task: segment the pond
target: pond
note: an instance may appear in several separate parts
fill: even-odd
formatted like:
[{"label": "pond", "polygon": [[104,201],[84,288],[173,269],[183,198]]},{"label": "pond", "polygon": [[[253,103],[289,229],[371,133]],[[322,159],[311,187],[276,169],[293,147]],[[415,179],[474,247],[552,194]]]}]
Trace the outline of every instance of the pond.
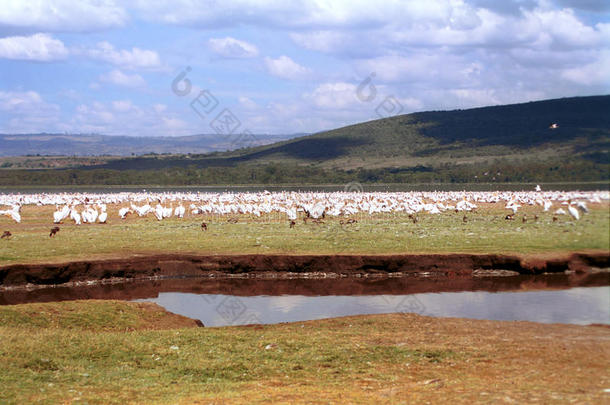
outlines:
[{"label": "pond", "polygon": [[575,324],[610,323],[610,287],[589,287],[555,291],[508,292],[493,293],[483,292],[432,293],[405,295],[327,296],[309,296],[295,295],[243,297],[217,294],[162,293],[152,301],[172,312],[202,321],[207,326],[219,326],[262,323],[266,324],[301,321],[354,315],[410,312],[428,316],[499,320],[522,320],[546,323],[566,323]]},{"label": "pond", "polygon": [[458,317],[497,320],[523,320],[547,323],[593,324],[610,324],[610,277],[607,271],[589,274],[561,274],[530,276],[442,277],[399,277],[292,279],[237,278],[190,278],[155,280],[71,287],[54,287],[31,290],[9,290],[0,292],[0,304],[9,304],[84,299],[116,299],[155,302],[169,311],[202,321],[207,326],[219,326],[261,323],[292,322],[352,315],[409,312],[438,317]]}]

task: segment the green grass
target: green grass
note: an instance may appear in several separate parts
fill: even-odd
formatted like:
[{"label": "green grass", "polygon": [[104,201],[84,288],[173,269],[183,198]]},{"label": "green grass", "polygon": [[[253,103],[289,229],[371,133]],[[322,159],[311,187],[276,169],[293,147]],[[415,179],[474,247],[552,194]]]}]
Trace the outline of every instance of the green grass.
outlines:
[{"label": "green grass", "polygon": [[[250,218],[242,216],[236,224],[227,223],[224,217],[205,217],[209,231],[202,232],[200,226],[202,217],[190,217],[159,222],[153,218],[131,218],[124,222],[119,219],[113,207],[110,212],[110,223],[76,226],[72,224],[60,225],[61,230],[55,238],[49,238],[48,233],[51,226],[52,208],[24,207],[22,224],[11,223],[0,217],[0,230],[8,229],[15,235],[9,240],[0,240],[0,264],[52,261],[137,254],[162,253],[233,254],[379,254],[402,253],[532,253],[591,250],[608,250],[610,215],[607,204],[595,206],[577,222],[565,214],[554,223],[550,213],[542,213],[540,208],[527,207],[511,221],[505,221],[506,211],[499,205],[483,207],[476,213],[460,213],[448,212],[438,215],[418,214],[419,221],[415,224],[405,215],[356,216],[359,222],[353,225],[341,226],[336,218],[319,225],[299,223],[291,230],[283,217]],[[526,223],[521,222],[523,212],[530,218]],[[533,221],[534,215],[539,215],[539,221]],[[467,215],[467,223],[463,222],[463,215]]]},{"label": "green grass", "polygon": [[[156,331],[140,331],[121,333],[116,330],[134,325],[132,319],[116,319],[116,310],[138,315],[127,303],[76,302],[70,303],[28,305],[0,308],[2,344],[0,354],[4,368],[0,376],[0,402],[7,403],[77,401],[91,403],[120,403],[137,399],[141,402],[164,402],[190,396],[212,399],[221,394],[237,393],[254,381],[263,381],[271,379],[313,381],[321,387],[339,388],[356,375],[381,381],[391,379],[394,371],[406,362],[440,364],[461,357],[450,350],[388,346],[364,341],[364,330],[373,328],[372,323],[356,334],[353,329],[334,330],[347,325],[345,321],[330,321],[322,330],[300,323],[278,329],[274,326]],[[56,321],[46,312],[37,312],[50,305],[61,319]],[[70,316],[76,307],[81,307],[78,316]],[[105,322],[98,322],[99,315],[108,316]],[[384,371],[372,364],[389,366]],[[114,331],[107,331],[109,324]]]},{"label": "green grass", "polygon": [[167,326],[167,322],[173,321],[175,326],[194,325],[192,321],[184,322],[187,318],[176,316],[168,317],[166,312],[157,310],[148,303],[127,304],[122,302],[112,301],[90,301],[88,306],[76,301],[54,303],[38,303],[15,306],[0,306],[0,326],[5,327],[31,328],[32,330],[49,329],[57,330],[58,329],[88,331],[98,332],[103,331],[120,331],[152,328],[156,326],[160,327]]},{"label": "green grass", "polygon": [[[386,403],[400,404],[413,402],[492,403],[512,398],[518,402],[562,400],[593,403],[601,401],[608,379],[604,374],[607,367],[607,333],[600,328],[526,323],[427,318],[409,314],[364,316],[285,324],[214,328],[190,328],[159,330],[141,330],[170,315],[158,312],[154,320],[136,303],[81,301],[69,303],[28,304],[5,307],[0,311],[0,404],[42,403],[101,403],[105,404],[146,403]],[[147,319],[136,325],[131,317]]]}]

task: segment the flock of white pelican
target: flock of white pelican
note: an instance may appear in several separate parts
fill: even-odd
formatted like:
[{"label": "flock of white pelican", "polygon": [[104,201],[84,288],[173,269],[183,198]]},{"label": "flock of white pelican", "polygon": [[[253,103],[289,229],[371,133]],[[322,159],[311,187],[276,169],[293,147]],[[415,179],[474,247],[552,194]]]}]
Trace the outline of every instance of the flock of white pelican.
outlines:
[{"label": "flock of white pelican", "polygon": [[190,215],[229,216],[244,214],[257,217],[272,214],[294,221],[301,215],[313,219],[332,217],[348,217],[352,215],[372,215],[380,213],[400,213],[413,214],[422,212],[434,215],[449,211],[474,211],[482,204],[503,204],[505,209],[515,213],[523,206],[538,206],[542,212],[551,212],[555,215],[569,215],[578,220],[582,213],[588,212],[587,204],[607,202],[610,198],[609,191],[572,192],[550,191],[513,192],[334,192],[327,193],[311,192],[264,192],[235,193],[167,192],[111,193],[49,193],[27,194],[0,194],[0,215],[7,216],[16,222],[21,222],[21,206],[56,206],[51,222],[58,224],[69,220],[78,225],[86,223],[107,223],[109,217],[108,205],[112,206],[118,214],[116,219],[125,219],[130,215],[141,217],[153,216],[160,221],[169,218],[183,218]]}]

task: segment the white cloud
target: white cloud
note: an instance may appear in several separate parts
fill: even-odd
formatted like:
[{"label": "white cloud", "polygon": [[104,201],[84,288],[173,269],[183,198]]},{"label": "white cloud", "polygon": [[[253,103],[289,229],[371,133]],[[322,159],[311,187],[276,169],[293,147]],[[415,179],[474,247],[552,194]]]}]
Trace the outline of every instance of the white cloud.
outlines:
[{"label": "white cloud", "polygon": [[391,82],[409,80],[417,80],[436,81],[450,77],[455,77],[460,75],[460,69],[456,70],[456,66],[461,59],[455,55],[438,52],[417,51],[405,56],[401,55],[389,55],[360,61],[358,65],[363,74],[374,73],[378,81]]},{"label": "white cloud", "polygon": [[313,92],[307,95],[306,98],[312,101],[316,106],[324,108],[344,108],[348,106],[358,104],[359,102],[356,91],[357,91],[357,86],[353,84],[344,82],[337,82],[333,83],[324,83],[315,88]]},{"label": "white cloud", "polygon": [[[5,0],[0,12],[0,36],[13,36],[0,39],[0,57],[33,61],[53,61],[79,55],[94,60],[98,70],[80,70],[81,75],[105,73],[89,86],[104,92],[109,84],[140,89],[148,86],[141,71],[165,71],[164,62],[182,70],[187,64],[199,69],[190,74],[193,96],[201,85],[213,86],[215,95],[233,99],[246,128],[256,131],[312,131],[375,118],[375,108],[387,95],[394,95],[407,112],[434,109],[451,109],[555,97],[607,93],[610,89],[609,77],[610,24],[602,13],[609,8],[605,0],[388,0],[376,3],[368,0],[300,0],[295,2],[244,0],[225,2],[182,0],[134,1],[124,7],[116,0],[84,0],[73,4],[67,0]],[[80,124],[97,132],[122,133],[121,126],[135,132],[137,124],[186,131],[188,126],[170,112],[173,101],[156,98],[150,103],[165,102],[169,105],[136,106],[123,100],[102,104],[86,103],[79,120],[70,123],[80,132]],[[57,31],[89,31],[123,26],[129,19],[126,6],[136,22],[125,35],[139,35],[137,47],[100,42],[90,50],[78,45],[68,48],[51,33]],[[194,36],[208,35],[200,45],[222,58],[256,58],[257,63],[224,64],[225,71],[207,71],[199,64],[202,49],[189,49],[193,37],[175,39],[184,32],[161,24],[195,27],[205,30]],[[8,108],[35,113],[35,106],[41,106],[49,118],[58,112],[37,93],[17,92],[2,99],[0,125],[9,120],[25,122],[25,114],[8,115]],[[363,102],[355,97],[359,82],[373,72],[378,95],[372,102]],[[151,29],[168,30],[163,49],[163,62],[154,38],[143,38],[151,27],[140,28],[143,20],[162,22]],[[288,80],[305,79],[297,83],[276,83],[271,88],[259,74],[260,65],[268,74]],[[196,118],[188,108],[183,118],[196,130]],[[77,88],[84,93],[76,101],[88,100],[87,89]],[[11,83],[12,89],[29,88],[23,83]],[[60,38],[78,43],[77,34]]]},{"label": "white cloud", "polygon": [[[569,9],[557,10],[545,10],[537,9],[526,13],[526,20],[536,26],[536,31],[539,38],[546,34],[550,41],[549,45],[556,48],[566,49],[567,48],[592,47],[600,44],[603,40],[602,31],[594,27],[586,25],[576,17],[573,11]],[[608,43],[608,36],[604,39]]]},{"label": "white cloud", "polygon": [[161,67],[159,55],[156,51],[142,49],[134,47],[130,50],[116,50],[113,45],[105,41],[98,43],[96,48],[86,51],[86,55],[93,59],[102,61],[127,69],[157,69]]},{"label": "white cloud", "polygon": [[53,38],[49,35],[40,33],[30,36],[17,36],[0,38],[0,58],[46,62],[63,59],[67,57],[69,52],[61,41]]},{"label": "white cloud", "polygon": [[134,5],[146,19],[172,24],[201,27],[205,29],[250,24],[278,28],[307,28],[320,29],[332,27],[368,27],[385,25],[390,21],[398,22],[405,21],[418,21],[425,23],[450,16],[452,4],[460,1],[444,0],[423,2],[419,0],[386,0],[382,2],[372,2],[368,0],[307,0],[291,2],[280,0],[259,1],[255,0],[237,0],[220,3],[204,4],[190,0],[160,0],[153,2],[142,0],[137,0]]},{"label": "white cloud", "polygon": [[[405,47],[418,48],[448,48],[460,52],[466,47],[503,51],[509,48],[553,49],[560,50],[608,45],[609,32],[603,23],[592,25],[585,23],[572,9],[558,9],[548,6],[548,2],[540,1],[540,7],[519,3],[517,8],[523,6],[519,13],[499,13],[492,2],[448,0],[424,2],[403,1],[398,3],[390,1],[379,4],[377,12],[370,15],[368,23],[364,23],[357,27],[352,27],[348,21],[337,23],[321,30],[313,26],[290,34],[293,41],[301,47],[335,55],[345,55],[358,58],[364,55],[387,54],[405,51]],[[359,20],[351,11],[345,11],[346,20]],[[348,6],[338,2],[337,9]]]},{"label": "white cloud", "polygon": [[158,103],[159,104],[154,104],[153,107],[154,111],[158,114],[160,114],[164,113],[167,109],[167,105]]},{"label": "white cloud", "polygon": [[251,110],[255,109],[259,106],[254,101],[247,97],[243,96],[239,96],[238,99],[239,103],[245,108]]},{"label": "white cloud", "polygon": [[575,83],[587,86],[598,85],[610,92],[610,51],[606,51],[600,54],[599,58],[591,63],[572,68],[565,69],[560,76]]},{"label": "white cloud", "polygon": [[317,31],[301,32],[291,33],[290,36],[295,43],[307,49],[328,53],[330,53],[338,49],[344,48],[347,45],[352,45],[353,41],[352,40],[356,34],[337,30],[321,30]]},{"label": "white cloud", "polygon": [[104,125],[108,125],[116,121],[115,116],[112,112],[108,110],[106,106],[99,102],[94,102],[90,105],[82,104],[76,107],[76,111],[75,120],[80,123],[87,132],[97,132]]},{"label": "white cloud", "polygon": [[136,74],[126,74],[119,70],[116,69],[100,76],[99,78],[100,82],[114,84],[120,86],[134,88],[145,87],[146,83],[144,79],[140,75]]},{"label": "white cloud", "polygon": [[253,44],[230,37],[223,38],[213,38],[209,39],[208,44],[212,51],[218,55],[225,58],[252,58],[258,56],[258,48]]},{"label": "white cloud", "polygon": [[124,25],[128,17],[126,11],[111,0],[81,0],[77,1],[65,0],[8,0],[1,3],[0,10],[0,28],[17,32],[30,31],[37,32],[64,31],[90,32]]},{"label": "white cloud", "polygon": [[130,100],[117,100],[112,102],[112,109],[118,112],[127,112],[133,109],[135,107],[134,106]]},{"label": "white cloud", "polygon": [[161,124],[161,129],[168,132],[162,133],[162,135],[173,135],[186,134],[190,135],[191,133],[188,132],[188,124],[184,121],[178,118],[162,117],[161,121],[162,125]]},{"label": "white cloud", "polygon": [[268,70],[272,75],[282,78],[291,80],[296,79],[302,78],[308,75],[311,71],[307,68],[302,66],[295,62],[290,58],[286,56],[280,56],[279,58],[275,59],[267,57],[265,59],[265,63]]},{"label": "white cloud", "polygon": [[13,92],[8,92],[0,91],[0,132],[8,132],[19,133],[48,131],[57,127],[59,120],[60,109],[57,105],[46,102],[40,94],[35,91]]},{"label": "white cloud", "polygon": [[96,101],[78,106],[71,119],[65,126],[75,132],[91,132],[112,135],[133,135],[137,136],[152,135],[185,135],[193,133],[185,122],[167,111],[166,106],[159,104],[148,106],[135,105],[131,100],[116,100],[108,103],[104,103]]},{"label": "white cloud", "polygon": [[5,111],[17,111],[25,107],[42,103],[42,99],[40,95],[34,91],[18,92],[6,92],[0,91],[0,110]]}]

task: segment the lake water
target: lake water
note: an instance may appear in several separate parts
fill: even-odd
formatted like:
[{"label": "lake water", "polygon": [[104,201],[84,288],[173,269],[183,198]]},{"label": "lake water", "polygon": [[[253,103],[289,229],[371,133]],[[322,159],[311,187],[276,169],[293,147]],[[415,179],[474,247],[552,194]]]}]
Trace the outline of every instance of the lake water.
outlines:
[{"label": "lake water", "polygon": [[[200,192],[204,193],[241,192],[261,192],[265,190],[273,192],[287,191],[316,192],[325,192],[344,191],[346,184],[335,185],[267,186],[229,186],[225,187],[215,186],[161,187],[150,186],[146,187],[124,186],[106,187],[93,186],[71,187],[67,186],[31,187],[12,187],[0,188],[0,194],[23,193],[53,193],[70,192],[93,193],[142,192],[145,190],[152,192]],[[461,183],[457,184],[445,183],[418,183],[414,184],[362,184],[361,191],[370,192],[398,192],[421,191],[531,191],[535,189],[536,183]],[[544,191],[584,191],[609,190],[610,184],[603,182],[583,183],[539,183]]]},{"label": "lake water", "polygon": [[63,286],[42,288],[32,290],[18,289],[0,291],[0,305],[33,302],[44,302],[83,299],[112,299],[155,302],[172,312],[200,320],[207,326],[218,326],[243,324],[292,322],[351,315],[408,312],[439,317],[457,317],[500,320],[526,320],[535,322],[585,324],[597,323],[610,324],[610,272],[597,272],[586,274],[565,274],[464,277],[434,277],[412,276],[394,278],[388,277],[293,279],[255,277],[235,278],[178,278],[158,280],[130,281],[114,284],[101,284],[72,287]]},{"label": "lake water", "polygon": [[172,312],[202,321],[207,326],[219,326],[261,323],[265,324],[301,321],[354,315],[411,312],[433,317],[452,317],[511,321],[520,320],[548,323],[590,324],[595,323],[610,324],[610,287],[599,287],[577,288],[555,291],[505,292],[496,293],[480,292],[433,293],[404,295],[330,296],[310,296],[296,295],[244,297],[216,294],[162,293],[152,301]]}]

